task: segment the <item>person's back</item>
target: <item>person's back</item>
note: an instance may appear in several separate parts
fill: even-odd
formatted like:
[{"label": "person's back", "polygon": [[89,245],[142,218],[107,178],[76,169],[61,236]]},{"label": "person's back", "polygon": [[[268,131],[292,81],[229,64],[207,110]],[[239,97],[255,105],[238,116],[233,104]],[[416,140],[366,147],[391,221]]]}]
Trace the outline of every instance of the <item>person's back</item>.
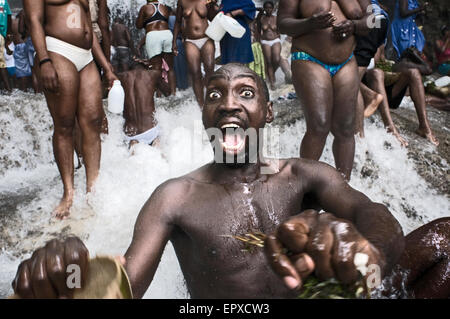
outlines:
[{"label": "person's back", "polygon": [[131,38],[129,36],[129,31],[128,29],[123,23],[119,22],[115,22],[112,26],[112,33],[111,31],[112,37],[112,45],[116,47],[121,46],[131,48],[130,42]]}]

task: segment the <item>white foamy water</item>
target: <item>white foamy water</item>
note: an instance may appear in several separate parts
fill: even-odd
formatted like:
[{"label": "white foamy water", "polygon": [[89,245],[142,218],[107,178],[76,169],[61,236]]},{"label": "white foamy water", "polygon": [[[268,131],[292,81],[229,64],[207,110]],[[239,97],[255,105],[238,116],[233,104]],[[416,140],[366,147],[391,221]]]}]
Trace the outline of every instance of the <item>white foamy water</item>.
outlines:
[{"label": "white foamy water", "polygon": [[[134,225],[138,212],[155,188],[167,179],[182,175],[212,160],[213,156],[211,148],[202,138],[203,132],[194,125],[201,120],[201,115],[190,90],[177,95],[175,106],[169,106],[168,100],[156,99],[157,110],[156,117],[162,131],[160,147],[137,145],[132,153],[123,141],[123,119],[119,116],[108,113],[110,135],[103,136],[101,171],[94,192],[88,196],[84,195],[85,183],[84,168],[75,172],[76,195],[71,217],[63,222],[52,219],[50,215],[62,194],[62,184],[53,158],[51,142],[52,122],[43,96],[16,92],[11,96],[0,96],[0,199],[18,203],[11,211],[0,211],[0,242],[9,244],[0,251],[0,298],[12,293],[10,285],[24,251],[29,252],[43,245],[46,241],[63,233],[75,234],[84,240],[91,254],[123,255],[130,243]],[[386,133],[380,122],[370,123],[366,122],[366,139],[357,140],[355,163],[351,184],[375,201],[384,203],[401,223],[406,233],[431,220],[449,214],[449,202],[447,197],[435,193],[415,171],[413,162],[408,159],[406,150],[401,148],[394,137]],[[177,260],[170,242],[165,251],[154,280],[145,296],[149,298],[183,298],[188,296]],[[280,148],[282,157],[298,157],[300,140],[305,131],[305,121],[297,121],[294,125],[281,127]],[[332,138],[328,139],[323,160],[333,165],[331,146]],[[409,218],[404,214],[405,208],[416,211],[418,218]],[[360,171],[373,171],[363,178]]]}]

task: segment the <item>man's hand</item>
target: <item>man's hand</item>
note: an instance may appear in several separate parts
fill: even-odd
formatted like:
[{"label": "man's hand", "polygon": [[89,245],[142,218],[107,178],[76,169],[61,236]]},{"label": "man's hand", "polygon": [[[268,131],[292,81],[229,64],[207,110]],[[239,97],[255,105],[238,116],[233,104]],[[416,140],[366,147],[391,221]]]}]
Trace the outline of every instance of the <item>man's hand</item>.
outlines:
[{"label": "man's hand", "polygon": [[341,39],[345,39],[354,34],[355,32],[355,25],[353,21],[349,20],[345,20],[333,26],[333,33],[336,38]]},{"label": "man's hand", "polygon": [[176,41],[174,41],[172,45],[172,51],[175,56],[177,56],[179,52],[178,49]]},{"label": "man's hand", "polygon": [[59,89],[59,81],[57,73],[51,61],[41,65],[40,70],[40,76],[42,81],[43,89],[50,92],[54,93],[58,93]]},{"label": "man's hand", "polygon": [[334,22],[336,19],[333,13],[331,12],[326,12],[322,11],[313,15],[309,18],[309,22],[311,25],[313,30],[314,29],[325,29],[329,27],[332,27]]},{"label": "man's hand", "polygon": [[46,246],[35,251],[30,259],[24,261],[20,264],[15,278],[12,284],[15,293],[22,298],[69,298],[73,297],[73,289],[69,289],[67,285],[67,267],[74,264],[80,267],[81,283],[82,287],[87,277],[88,270],[89,252],[79,238],[72,237],[62,242],[57,240],[53,240],[47,243]]},{"label": "man's hand", "polygon": [[355,253],[365,253],[369,258],[367,265],[376,264],[383,270],[385,262],[379,251],[361,235],[351,223],[345,220],[337,218],[328,213],[319,214],[313,210],[308,210],[288,220],[280,225],[274,234],[267,237],[265,245],[266,256],[275,272],[282,277],[285,284],[291,289],[301,289],[304,279],[314,271],[316,276],[321,280],[335,278],[345,284],[349,284],[357,281],[360,276],[354,263]]}]

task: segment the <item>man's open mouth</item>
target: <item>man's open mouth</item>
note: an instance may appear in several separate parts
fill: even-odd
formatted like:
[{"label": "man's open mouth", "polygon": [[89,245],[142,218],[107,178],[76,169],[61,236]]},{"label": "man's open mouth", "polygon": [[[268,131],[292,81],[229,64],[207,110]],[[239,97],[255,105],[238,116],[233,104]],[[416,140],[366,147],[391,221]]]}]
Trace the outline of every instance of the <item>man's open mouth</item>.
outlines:
[{"label": "man's open mouth", "polygon": [[221,143],[223,150],[227,153],[236,155],[240,153],[244,149],[246,142],[245,143],[246,138],[244,130],[239,124],[233,123],[229,123],[221,126],[220,128],[222,132],[222,138]]}]

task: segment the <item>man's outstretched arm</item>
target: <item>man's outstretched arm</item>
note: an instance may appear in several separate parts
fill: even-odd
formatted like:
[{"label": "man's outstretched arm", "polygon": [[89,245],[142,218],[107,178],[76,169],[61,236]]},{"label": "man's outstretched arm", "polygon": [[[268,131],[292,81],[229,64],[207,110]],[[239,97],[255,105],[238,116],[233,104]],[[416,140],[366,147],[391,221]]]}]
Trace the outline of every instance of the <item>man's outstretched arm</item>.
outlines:
[{"label": "man's outstretched arm", "polygon": [[[361,193],[351,188],[339,173],[331,166],[314,161],[302,160],[293,165],[294,175],[298,176],[299,186],[303,194],[310,193],[314,194],[320,205],[327,213],[322,213],[312,210],[308,210],[292,217],[280,224],[275,232],[267,237],[265,247],[266,255],[273,270],[281,277],[288,288],[293,289],[300,289],[306,279],[313,271],[320,280],[335,278],[343,283],[348,284],[356,282],[361,272],[368,282],[373,279],[372,274],[376,277],[375,282],[380,283],[382,278],[398,259],[404,248],[404,240],[401,228],[397,221],[383,205],[374,203]],[[378,266],[378,273],[374,267]]]},{"label": "man's outstretched arm", "polygon": [[388,269],[397,261],[404,249],[404,238],[402,229],[399,223],[384,205],[372,202],[369,198],[362,193],[352,188],[333,167],[322,163],[311,163],[310,173],[312,182],[310,187],[310,191],[315,194],[324,210],[333,214],[337,217],[351,221],[355,225],[357,229],[366,239],[383,253],[387,264],[386,265]]},{"label": "man's outstretched arm", "polygon": [[152,281],[165,247],[168,241],[173,228],[172,222],[175,211],[173,199],[177,192],[177,187],[172,181],[168,181],[157,188],[141,210],[136,222],[132,241],[125,255],[126,261],[125,268],[129,277],[133,292],[134,298],[142,298],[147,289]]}]

